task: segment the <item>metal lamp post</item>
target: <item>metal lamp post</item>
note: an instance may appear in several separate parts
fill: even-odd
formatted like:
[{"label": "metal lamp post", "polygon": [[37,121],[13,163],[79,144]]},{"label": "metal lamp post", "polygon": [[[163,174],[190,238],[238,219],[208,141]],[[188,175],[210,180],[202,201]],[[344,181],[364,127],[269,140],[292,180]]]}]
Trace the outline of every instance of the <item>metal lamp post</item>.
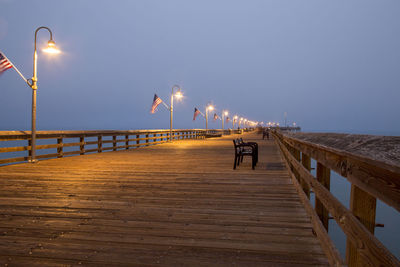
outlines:
[{"label": "metal lamp post", "polygon": [[33,59],[34,63],[33,68],[33,77],[28,81],[28,85],[32,88],[32,124],[31,129],[32,127],[31,134],[32,134],[31,141],[31,156],[29,162],[37,162],[36,155],[36,108],[37,88],[38,90],[37,83],[38,80],[37,75],[37,34],[40,29],[45,29],[49,32],[50,36],[50,40],[48,41],[48,45],[46,49],[43,49],[44,52],[54,54],[61,53],[56,47],[52,37],[52,31],[47,27],[42,26],[36,29],[35,33],[34,44],[34,54]]},{"label": "metal lamp post", "polygon": [[222,130],[224,130],[224,123],[225,117],[229,114],[228,111],[223,111],[222,114]]},{"label": "metal lamp post", "polygon": [[205,115],[206,119],[206,133],[208,133],[208,110],[212,111],[213,109],[214,111],[214,107],[212,105],[208,105],[206,108],[206,115],[205,113],[206,117]]},{"label": "metal lamp post", "polygon": [[178,89],[178,90],[175,95],[177,98],[181,98],[182,96],[181,90],[180,86],[176,85],[175,84],[172,88],[170,107],[170,140],[172,143],[172,138],[173,120],[173,105],[174,93],[174,89]]},{"label": "metal lamp post", "polygon": [[238,119],[238,116],[234,116],[232,122],[232,129],[236,128],[235,127],[234,125],[236,120]]}]

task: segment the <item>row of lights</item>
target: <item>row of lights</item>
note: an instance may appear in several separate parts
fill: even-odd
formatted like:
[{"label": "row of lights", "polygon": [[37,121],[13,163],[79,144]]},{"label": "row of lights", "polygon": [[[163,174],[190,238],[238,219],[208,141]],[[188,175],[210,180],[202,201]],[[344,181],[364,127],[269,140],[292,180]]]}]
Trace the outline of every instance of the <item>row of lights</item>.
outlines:
[{"label": "row of lights", "polygon": [[[39,31],[43,29],[48,31],[50,35],[50,38],[46,47],[42,51],[49,54],[59,54],[61,51],[57,48],[53,39],[53,35],[51,30],[47,27],[41,26],[35,30],[34,41],[34,54],[33,59],[34,63],[33,72],[33,77],[29,80],[24,77],[15,66],[13,66],[17,72],[32,89],[32,114],[31,135],[32,133],[31,142],[31,155],[30,162],[37,162],[36,155],[36,108],[37,88],[38,90],[37,83],[38,79],[37,74],[37,35]],[[171,104],[169,108],[170,112],[170,139],[172,135],[173,123],[173,103],[174,95],[177,99],[181,99],[183,97],[180,86],[174,85],[172,88],[171,100]],[[234,115],[232,122],[233,129],[236,121],[239,128],[242,124],[248,126],[254,126],[258,125],[258,122],[251,121],[244,118],[240,118],[236,115]],[[208,132],[208,111],[214,111],[214,106],[209,104],[206,108],[206,129]],[[224,110],[222,113],[222,129],[224,129],[224,123],[225,117],[229,115],[228,111]],[[175,94],[173,90],[177,90]]]}]

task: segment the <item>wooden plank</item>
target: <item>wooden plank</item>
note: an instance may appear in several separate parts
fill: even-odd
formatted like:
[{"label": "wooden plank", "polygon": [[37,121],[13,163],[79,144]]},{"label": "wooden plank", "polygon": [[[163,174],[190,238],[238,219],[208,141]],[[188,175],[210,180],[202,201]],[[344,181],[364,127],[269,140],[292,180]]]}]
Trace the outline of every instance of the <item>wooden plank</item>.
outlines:
[{"label": "wooden plank", "polygon": [[29,147],[27,146],[23,146],[21,147],[0,147],[0,153],[15,152],[21,151],[25,151],[29,149]]}]

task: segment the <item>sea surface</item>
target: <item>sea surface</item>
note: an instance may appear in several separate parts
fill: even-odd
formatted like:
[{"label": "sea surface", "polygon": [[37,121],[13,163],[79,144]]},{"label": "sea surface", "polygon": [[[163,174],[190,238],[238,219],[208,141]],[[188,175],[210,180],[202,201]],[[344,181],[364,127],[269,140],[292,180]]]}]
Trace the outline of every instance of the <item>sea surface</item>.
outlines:
[{"label": "sea surface", "polygon": [[[384,224],[384,227],[379,227],[375,228],[375,235],[384,245],[390,251],[400,260],[400,212],[398,212],[393,208],[378,200],[376,210],[376,223]],[[331,192],[344,206],[349,207],[351,185],[346,179],[335,172],[331,171]],[[346,243],[346,236],[338,225],[334,220],[329,220],[329,234],[331,238],[343,257],[345,259]],[[8,147],[27,146],[27,141],[11,141],[9,142],[0,142],[0,147]],[[5,158],[26,156],[28,152],[15,152],[11,153],[0,153],[0,159]],[[394,132],[379,132],[374,132],[361,133],[357,132],[357,134],[369,134],[393,136],[400,135],[400,133]],[[49,149],[47,150],[39,150],[38,154],[54,153],[55,149]],[[49,144],[49,140],[37,140],[37,144]],[[315,176],[316,163],[313,159],[312,162],[312,168],[315,168],[312,172]],[[314,206],[315,202],[314,195],[311,194],[311,202]],[[64,151],[69,151],[76,150],[76,148],[64,148]],[[77,140],[72,139],[70,140],[64,140],[64,142],[77,142]],[[50,140],[55,144],[57,140]],[[87,141],[94,141],[98,139],[91,140],[87,139]],[[87,147],[88,150],[93,147]],[[111,144],[107,144],[107,146],[111,146]]]}]

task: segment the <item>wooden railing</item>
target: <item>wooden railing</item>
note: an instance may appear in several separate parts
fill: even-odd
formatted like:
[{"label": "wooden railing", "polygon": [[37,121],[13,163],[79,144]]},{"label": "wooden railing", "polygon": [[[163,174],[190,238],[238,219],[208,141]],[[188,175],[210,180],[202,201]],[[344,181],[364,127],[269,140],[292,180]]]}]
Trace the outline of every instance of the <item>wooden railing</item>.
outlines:
[{"label": "wooden railing", "polygon": [[[315,232],[319,239],[332,265],[339,266],[347,264],[351,266],[400,266],[400,261],[374,236],[376,203],[377,198],[400,211],[400,167],[389,164],[366,157],[303,140],[274,131],[273,136],[281,150],[295,185],[302,201],[311,217]],[[351,183],[350,211],[343,204],[330,193],[330,170],[337,172]],[[342,259],[338,251],[328,236],[328,221],[333,218],[347,236],[346,264]],[[316,178],[311,173],[311,157],[317,161]],[[310,193],[315,193],[315,210],[310,204]]]},{"label": "wooden railing", "polygon": [[[126,131],[38,131],[37,134],[38,143],[36,147],[38,159],[57,158],[72,155],[82,155],[88,153],[100,153],[104,151],[113,151],[163,143],[169,141],[169,130],[130,130]],[[31,135],[30,131],[0,131],[0,164],[23,162],[30,159],[31,149],[30,143],[31,141]],[[199,129],[190,129],[186,130],[172,130],[172,140],[185,139],[195,139],[204,138],[206,131]],[[15,156],[15,152],[26,153],[22,156]]]},{"label": "wooden railing", "polygon": [[[168,141],[170,133],[169,130],[140,130],[112,131],[37,131],[38,144],[36,146],[37,151],[36,159],[42,159],[57,158],[74,155],[83,155],[89,153],[100,153],[104,151],[127,149],[164,143]],[[29,161],[31,154],[31,131],[0,131],[0,166],[5,164]],[[172,131],[172,140],[187,139],[198,139],[207,137],[205,129],[180,129]],[[218,129],[208,131],[216,134],[227,135],[241,133],[241,130],[222,130]]]}]

